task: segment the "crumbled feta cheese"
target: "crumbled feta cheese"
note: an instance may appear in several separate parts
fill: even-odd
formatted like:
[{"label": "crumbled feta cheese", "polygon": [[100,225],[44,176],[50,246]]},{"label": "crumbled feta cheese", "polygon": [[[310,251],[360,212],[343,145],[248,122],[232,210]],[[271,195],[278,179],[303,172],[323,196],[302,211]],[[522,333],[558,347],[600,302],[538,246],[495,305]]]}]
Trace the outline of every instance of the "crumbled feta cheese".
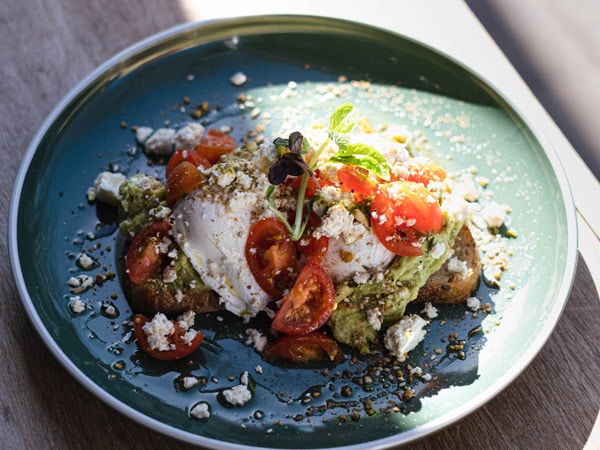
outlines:
[{"label": "crumbled feta cheese", "polygon": [[102,172],[97,177],[94,182],[95,198],[106,204],[113,206],[117,206],[119,202],[119,186],[127,179],[122,173]]},{"label": "crumbled feta cheese", "polygon": [[507,213],[509,208],[505,205],[500,205],[495,203],[491,203],[482,208],[481,214],[488,226],[494,228],[498,228],[505,224],[508,218]]},{"label": "crumbled feta cheese", "polygon": [[467,306],[470,310],[477,311],[480,307],[480,300],[476,297],[469,297],[466,301]]},{"label": "crumbled feta cheese", "polygon": [[426,302],[423,309],[421,312],[427,316],[427,318],[432,319],[438,316],[438,311],[430,302]]},{"label": "crumbled feta cheese", "polygon": [[79,296],[74,296],[70,298],[69,303],[69,307],[73,313],[79,314],[85,311],[86,307],[85,303],[81,300]]},{"label": "crumbled feta cheese", "polygon": [[362,272],[357,272],[354,274],[353,281],[358,285],[367,283],[370,279],[371,277],[369,273],[365,271],[360,271]]},{"label": "crumbled feta cheese", "polygon": [[147,337],[149,348],[153,350],[165,351],[172,350],[172,346],[168,338],[174,331],[174,324],[162,313],[157,313],[152,320],[146,323],[142,328]]},{"label": "crumbled feta cheese", "polygon": [[176,132],[175,137],[175,143],[178,148],[192,150],[196,148],[200,143],[205,132],[205,128],[200,124],[196,122],[191,122]]},{"label": "crumbled feta cheese", "polygon": [[439,242],[434,245],[432,249],[430,250],[429,255],[435,259],[437,259],[441,257],[445,254],[446,250],[446,246],[444,242]]},{"label": "crumbled feta cheese", "polygon": [[67,285],[71,287],[70,291],[73,293],[80,293],[85,291],[91,288],[95,285],[94,279],[88,275],[79,275],[76,277],[72,277],[68,280]]},{"label": "crumbled feta cheese", "polygon": [[387,331],[384,338],[384,344],[388,351],[402,363],[406,358],[406,354],[413,349],[422,341],[426,334],[426,330],[423,329],[427,323],[426,321],[416,314],[412,314],[404,317],[401,321],[390,327]]},{"label": "crumbled feta cheese", "polygon": [[223,395],[226,401],[232,405],[237,406],[242,406],[252,399],[252,395],[246,384],[239,384],[223,391]]},{"label": "crumbled feta cheese", "polygon": [[466,278],[468,274],[469,270],[466,262],[460,260],[456,257],[453,257],[448,260],[448,270],[451,272],[456,273],[460,275],[462,279]]},{"label": "crumbled feta cheese", "polygon": [[177,273],[174,267],[168,266],[163,270],[163,272],[162,277],[164,282],[167,283],[171,283],[177,280]]},{"label": "crumbled feta cheese", "polygon": [[144,143],[145,152],[150,155],[167,156],[171,154],[175,140],[176,133],[174,129],[168,128],[160,128],[153,133]]},{"label": "crumbled feta cheese", "polygon": [[344,206],[340,204],[336,204],[329,209],[326,216],[322,218],[322,223],[320,227],[320,233],[325,236],[332,238],[339,237],[343,232],[348,230],[352,225],[354,218]]},{"label": "crumbled feta cheese", "polygon": [[103,309],[105,315],[111,317],[117,317],[118,313],[118,312],[114,305],[110,304],[108,304],[104,307],[104,311]]},{"label": "crumbled feta cheese", "polygon": [[238,71],[231,76],[229,80],[231,84],[237,87],[241,86],[246,83],[247,79],[247,76],[242,72]]},{"label": "crumbled feta cheese", "polygon": [[453,192],[457,195],[461,197],[465,200],[470,202],[474,202],[478,200],[479,194],[476,187],[474,182],[472,178],[467,178],[462,182],[458,184],[454,187]]},{"label": "crumbled feta cheese", "polygon": [[191,408],[190,412],[190,416],[194,418],[195,419],[206,419],[210,417],[210,411],[208,403],[204,402],[199,402]]},{"label": "crumbled feta cheese", "polygon": [[84,269],[88,269],[92,268],[94,264],[94,260],[90,256],[85,253],[82,253],[77,260],[78,265]]},{"label": "crumbled feta cheese", "polygon": [[139,144],[143,145],[149,137],[153,134],[154,130],[152,128],[148,127],[138,127],[136,131],[136,140]]},{"label": "crumbled feta cheese", "polygon": [[248,338],[245,343],[247,345],[251,345],[259,352],[263,352],[266,347],[268,343],[267,339],[260,331],[250,328],[245,331],[245,333]]},{"label": "crumbled feta cheese", "polygon": [[382,323],[383,319],[383,315],[381,311],[378,309],[372,309],[367,312],[367,320],[369,324],[374,330],[379,331],[381,328]]},{"label": "crumbled feta cheese", "polygon": [[182,385],[184,389],[190,389],[199,383],[199,379],[193,376],[185,376],[182,381]]}]

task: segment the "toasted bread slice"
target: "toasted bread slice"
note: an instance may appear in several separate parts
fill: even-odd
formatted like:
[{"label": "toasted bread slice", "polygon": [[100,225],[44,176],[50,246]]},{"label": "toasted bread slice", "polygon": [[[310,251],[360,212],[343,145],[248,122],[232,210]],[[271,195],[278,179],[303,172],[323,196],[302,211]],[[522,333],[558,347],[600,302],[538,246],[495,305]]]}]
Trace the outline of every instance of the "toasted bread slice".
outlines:
[{"label": "toasted bread slice", "polygon": [[174,291],[169,290],[164,283],[152,280],[142,284],[135,284],[130,280],[128,275],[124,272],[122,277],[124,292],[131,308],[135,312],[150,314],[154,314],[158,312],[175,315],[191,310],[197,313],[213,312],[223,310],[224,306],[220,304],[219,297],[214,291],[207,290],[189,289]]},{"label": "toasted bread slice", "polygon": [[[474,293],[479,283],[481,272],[481,264],[478,250],[474,239],[467,225],[464,225],[457,237],[454,244],[454,255],[446,261],[439,270],[432,275],[427,282],[419,291],[418,296],[414,301],[422,303],[429,302],[433,304],[458,304],[463,302]],[[452,266],[457,263],[464,268],[466,264],[466,270],[458,271]]]},{"label": "toasted bread slice", "polygon": [[[480,280],[481,265],[477,248],[469,228],[465,225],[459,233],[454,245],[454,254],[438,271],[431,276],[427,282],[419,291],[418,297],[413,301],[419,303],[431,302],[433,304],[456,304],[464,302],[476,289]],[[189,289],[174,292],[168,289],[165,284],[159,281],[151,281],[141,284],[135,284],[131,282],[127,273],[123,272],[122,276],[124,292],[133,311],[149,314],[160,312],[167,314],[180,314],[188,310],[200,313],[224,310],[224,305],[220,303],[218,294],[213,291]],[[466,264],[466,274],[452,269],[450,261],[453,257]]]}]

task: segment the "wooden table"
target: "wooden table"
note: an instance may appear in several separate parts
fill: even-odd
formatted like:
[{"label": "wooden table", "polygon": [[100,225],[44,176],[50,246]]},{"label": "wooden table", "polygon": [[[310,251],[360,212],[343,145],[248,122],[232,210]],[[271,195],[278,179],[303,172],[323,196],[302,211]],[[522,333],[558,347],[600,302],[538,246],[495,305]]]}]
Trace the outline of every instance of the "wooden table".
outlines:
[{"label": "wooden table", "polygon": [[[0,76],[1,214],[0,228],[6,234],[10,195],[20,160],[39,126],[58,102],[90,71],[120,50],[156,32],[181,23],[217,17],[262,13],[291,12],[338,16],[390,28],[429,43],[477,69],[517,104],[554,143],[570,180],[579,220],[579,263],[572,292],[554,333],[530,366],[496,398],[467,417],[436,434],[412,444],[408,448],[583,448],[587,441],[590,448],[600,446],[599,425],[594,428],[600,408],[600,358],[597,351],[600,338],[600,300],[596,286],[600,285],[600,217],[597,203],[600,193],[599,184],[462,1],[396,1],[397,12],[389,13],[388,3],[378,0],[369,1],[369,11],[348,11],[343,2],[278,2],[277,6],[262,2],[211,2],[160,0],[130,3],[105,0],[25,0],[18,2],[4,2],[0,16]],[[0,304],[0,346],[4,361],[0,376],[0,448],[189,448],[187,445],[143,427],[104,404],[76,382],[48,351],[33,329],[22,307],[10,268],[6,238],[0,246],[4,262],[0,282],[2,297]]]}]

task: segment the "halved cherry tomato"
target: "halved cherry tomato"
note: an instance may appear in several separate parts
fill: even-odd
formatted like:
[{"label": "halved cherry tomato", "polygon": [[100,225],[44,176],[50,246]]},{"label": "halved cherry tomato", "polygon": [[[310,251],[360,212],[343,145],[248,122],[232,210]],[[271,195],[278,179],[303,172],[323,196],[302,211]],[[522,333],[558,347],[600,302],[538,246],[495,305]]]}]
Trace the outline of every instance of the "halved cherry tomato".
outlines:
[{"label": "halved cherry tomato", "polygon": [[[304,258],[304,262],[312,262],[316,264],[320,264],[326,256],[329,246],[329,238],[325,236],[314,237],[314,230],[322,223],[321,218],[313,211],[312,211],[302,236],[296,243],[298,251]],[[288,219],[290,223],[295,223],[295,211],[291,211],[288,215]]]},{"label": "halved cherry tomato", "polygon": [[207,133],[203,137],[200,144],[196,148],[197,153],[207,159],[212,164],[217,163],[222,155],[229,153],[237,147],[237,143],[234,138],[227,134],[215,129],[209,129]]},{"label": "halved cherry tomato", "polygon": [[292,286],[294,278],[298,270],[299,263],[296,253],[296,247],[294,241],[292,241],[290,233],[282,221],[274,218],[264,218],[251,226],[245,247],[245,256],[251,271],[259,286],[269,295],[275,299],[280,299],[284,291]]},{"label": "halved cherry tomato", "polygon": [[356,201],[359,202],[373,197],[377,191],[379,184],[378,179],[366,169],[356,166],[344,165],[337,171],[337,176],[340,183],[340,187],[343,191],[353,193]]},{"label": "halved cherry tomato", "polygon": [[136,314],[133,319],[134,327],[134,334],[140,348],[145,352],[156,359],[165,360],[175,360],[180,359],[194,352],[202,343],[204,336],[202,332],[198,331],[189,343],[183,339],[187,330],[176,321],[172,321],[174,328],[173,333],[168,336],[171,348],[170,350],[164,350],[154,349],[150,347],[146,333],[143,328],[146,323],[151,322],[144,314]]},{"label": "halved cherry tomato", "polygon": [[169,178],[170,174],[175,167],[180,163],[186,161],[191,163],[197,167],[201,166],[208,169],[211,165],[209,161],[204,157],[200,155],[194,150],[182,149],[178,149],[170,158],[166,168],[165,177]]},{"label": "halved cherry tomato", "polygon": [[271,325],[275,329],[289,335],[302,335],[307,334],[321,327],[329,318],[336,305],[334,285],[331,278],[319,265],[309,262],[302,269],[289,293],[284,297]]},{"label": "halved cherry tomato", "polygon": [[311,230],[307,230],[297,243],[297,247],[300,254],[304,257],[306,262],[311,262],[315,264],[320,264],[326,256],[329,246],[329,238],[326,236],[320,236],[317,238],[312,234]]},{"label": "halved cherry tomato", "polygon": [[374,199],[371,206],[371,224],[375,234],[383,245],[393,253],[403,256],[418,256],[423,254],[422,250],[417,241],[418,237],[438,233],[443,225],[443,214],[438,203],[432,196],[426,187],[421,184],[407,181],[396,181],[381,186]]},{"label": "halved cherry tomato", "polygon": [[436,182],[445,180],[446,176],[445,170],[440,166],[427,158],[414,158],[409,161],[408,165],[409,173],[405,180],[423,184],[426,186],[432,181]]},{"label": "halved cherry tomato", "polygon": [[192,192],[200,186],[204,180],[202,175],[193,163],[186,161],[182,161],[172,170],[166,180],[165,186],[167,203],[172,204],[184,194]]},{"label": "halved cherry tomato", "polygon": [[[284,184],[293,188],[297,190],[301,187],[302,176],[294,177],[288,176],[284,181]],[[306,198],[311,199],[315,194],[317,190],[317,186],[315,182],[312,177],[308,180],[305,194]]]},{"label": "halved cherry tomato", "polygon": [[287,359],[297,363],[318,360],[330,361],[337,364],[345,361],[345,355],[335,340],[320,332],[316,331],[304,335],[298,336],[285,335],[279,338],[267,347],[262,356],[265,361],[273,361],[279,358]]},{"label": "halved cherry tomato", "polygon": [[134,238],[126,254],[125,258],[126,270],[132,282],[136,284],[140,284],[145,282],[152,277],[156,275],[166,257],[165,253],[159,250],[158,245],[164,242],[164,240],[169,238],[170,224],[167,220],[149,224]]}]

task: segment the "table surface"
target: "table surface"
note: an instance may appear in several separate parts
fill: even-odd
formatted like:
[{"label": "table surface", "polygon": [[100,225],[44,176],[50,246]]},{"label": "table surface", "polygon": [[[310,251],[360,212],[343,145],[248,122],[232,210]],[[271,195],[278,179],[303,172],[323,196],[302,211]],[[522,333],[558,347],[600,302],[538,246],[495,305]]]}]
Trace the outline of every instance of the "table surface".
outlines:
[{"label": "table surface", "polygon": [[[579,246],[578,265],[573,288],[565,309],[547,344],[525,371],[493,400],[456,423],[407,447],[416,449],[441,448],[595,448],[600,446],[598,415],[600,408],[600,367],[596,349],[600,336],[600,320],[600,301],[596,286],[600,286],[600,210],[597,206],[600,185],[464,3],[459,0],[395,1],[396,12],[381,14],[391,8],[382,0],[371,0],[369,12],[347,10],[343,2],[277,2],[212,2],[209,6],[193,0],[157,0],[133,3],[104,0],[28,0],[4,3],[0,17],[1,104],[0,109],[0,176],[1,231],[7,234],[7,221],[14,180],[22,157],[40,125],[59,101],[89,72],[115,54],[147,36],[182,23],[226,16],[283,12],[337,16],[389,28],[433,45],[476,69],[521,107],[521,111],[553,142],[569,178],[577,210]],[[189,445],[152,431],[113,410],[77,383],[51,354],[33,329],[20,300],[9,262],[1,267],[0,346],[6,361],[0,375],[0,448],[161,448],[184,449]],[[4,261],[9,261],[7,242],[4,238],[0,247]]]}]

